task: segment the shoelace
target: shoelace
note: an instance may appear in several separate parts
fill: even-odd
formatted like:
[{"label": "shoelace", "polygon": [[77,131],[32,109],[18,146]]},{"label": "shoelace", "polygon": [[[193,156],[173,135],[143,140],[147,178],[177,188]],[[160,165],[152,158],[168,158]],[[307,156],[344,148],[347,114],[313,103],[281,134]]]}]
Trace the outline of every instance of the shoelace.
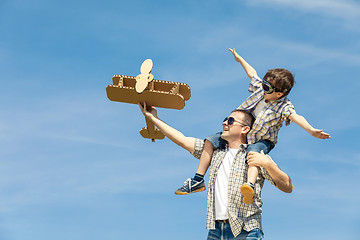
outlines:
[{"label": "shoelace", "polygon": [[191,191],[191,183],[192,179],[188,178],[184,183],[184,187],[186,185],[188,185],[189,191]]}]

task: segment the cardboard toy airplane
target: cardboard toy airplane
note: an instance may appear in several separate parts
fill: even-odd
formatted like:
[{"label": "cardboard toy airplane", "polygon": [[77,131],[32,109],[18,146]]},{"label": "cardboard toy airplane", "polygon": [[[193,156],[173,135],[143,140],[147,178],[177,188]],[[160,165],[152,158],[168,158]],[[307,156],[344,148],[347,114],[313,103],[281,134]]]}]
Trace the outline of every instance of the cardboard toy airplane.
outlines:
[{"label": "cardboard toy airplane", "polygon": [[[107,86],[106,90],[108,98],[113,101],[136,104],[146,102],[148,109],[152,106],[157,107],[182,110],[185,106],[185,102],[191,98],[190,88],[186,83],[173,82],[153,79],[155,77],[151,74],[153,63],[151,59],[147,59],[142,64],[140,70],[141,74],[136,77],[121,75],[116,75],[112,78],[113,84]],[[157,139],[162,139],[165,137],[163,133],[157,129],[151,121],[146,118],[145,117],[147,126],[141,129],[140,134],[145,138],[152,139],[153,143]]]}]

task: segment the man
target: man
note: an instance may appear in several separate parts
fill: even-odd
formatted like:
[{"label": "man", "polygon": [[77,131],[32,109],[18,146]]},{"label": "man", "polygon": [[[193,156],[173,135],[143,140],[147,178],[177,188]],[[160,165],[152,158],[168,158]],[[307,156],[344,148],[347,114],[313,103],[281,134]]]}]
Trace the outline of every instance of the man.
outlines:
[{"label": "man", "polygon": [[[247,134],[251,128],[251,124],[253,120],[251,114],[241,110],[234,110],[229,117],[224,120],[222,138],[228,142],[226,148],[216,150],[213,154],[210,167],[209,176],[207,207],[207,227],[209,229],[208,239],[235,239],[239,240],[250,239],[263,239],[261,215],[262,210],[261,191],[265,179],[284,192],[291,193],[293,188],[291,180],[287,174],[280,170],[270,157],[261,153],[249,152],[247,164],[245,160],[247,144]],[[199,159],[204,148],[204,141],[199,139],[184,136],[182,133],[171,127],[159,119],[155,108],[147,109],[145,102],[143,107],[140,103],[139,106],[144,116],[151,120],[170,140],[187,150]],[[255,183],[255,189],[254,202],[250,205],[242,203],[242,196],[240,190],[241,185],[247,181],[247,170],[249,166],[260,166],[260,171],[257,179]]]}]

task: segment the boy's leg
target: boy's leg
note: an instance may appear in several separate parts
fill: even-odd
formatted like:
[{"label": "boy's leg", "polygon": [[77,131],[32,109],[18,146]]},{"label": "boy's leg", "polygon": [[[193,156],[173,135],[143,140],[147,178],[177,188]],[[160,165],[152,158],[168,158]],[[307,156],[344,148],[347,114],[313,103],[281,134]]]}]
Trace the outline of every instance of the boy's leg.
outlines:
[{"label": "boy's leg", "polygon": [[210,165],[212,156],[214,149],[216,149],[220,147],[223,147],[225,143],[223,142],[225,141],[220,138],[221,133],[217,133],[217,134],[210,136],[205,139],[205,142],[204,149],[200,158],[198,168],[194,177],[194,178],[190,179],[190,178],[185,181],[185,185],[175,191],[175,194],[180,195],[186,195],[190,193],[198,192],[203,191],[205,190],[204,177],[208,168]]},{"label": "boy's leg", "polygon": [[196,173],[203,176],[206,174],[207,170],[210,165],[211,160],[214,149],[213,146],[210,141],[206,140],[205,141],[204,149],[200,158],[199,165]]},{"label": "boy's leg", "polygon": [[255,166],[249,166],[247,174],[247,182],[252,184],[251,185],[253,186],[257,178],[259,171],[259,167]]},{"label": "boy's leg", "polygon": [[249,166],[247,174],[248,176],[248,181],[244,184],[242,185],[240,190],[243,196],[243,198],[242,202],[246,204],[251,204],[253,203],[254,191],[254,184],[258,175],[259,169],[258,171],[258,167],[254,166]]},{"label": "boy's leg", "polygon": [[[254,191],[254,187],[259,171],[259,167],[255,166],[249,166],[247,174],[247,183],[243,184],[241,187],[241,192],[243,196],[243,203],[248,204],[252,204],[253,202]],[[252,151],[261,153],[259,152],[263,151],[266,155],[270,152],[273,147],[273,145],[270,141],[266,140],[262,140],[260,141],[249,145],[247,149],[247,154]]]}]

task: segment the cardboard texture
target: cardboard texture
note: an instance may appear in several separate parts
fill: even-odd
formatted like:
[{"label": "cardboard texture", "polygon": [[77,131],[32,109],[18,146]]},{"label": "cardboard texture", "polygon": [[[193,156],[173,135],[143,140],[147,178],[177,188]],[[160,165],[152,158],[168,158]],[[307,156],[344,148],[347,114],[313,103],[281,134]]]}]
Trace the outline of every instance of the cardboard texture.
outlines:
[{"label": "cardboard texture", "polygon": [[[185,102],[191,98],[190,87],[184,83],[156,80],[152,74],[150,74],[153,64],[151,59],[147,59],[143,63],[140,69],[141,74],[136,77],[121,75],[115,75],[112,79],[114,84],[106,86],[107,97],[112,101],[135,104],[146,102],[148,107],[154,106],[155,107],[175,109],[182,110],[185,106]],[[162,132],[159,131],[150,120],[146,119],[147,127],[141,129],[140,133],[144,138],[148,138],[153,140],[158,139],[162,139],[165,137]]]},{"label": "cardboard texture", "polygon": [[148,59],[144,61],[140,69],[141,74],[139,74],[136,78],[136,83],[135,88],[137,93],[141,93],[144,91],[150,81],[151,82],[154,78],[154,77],[151,73],[153,65],[153,63],[151,59]]}]

